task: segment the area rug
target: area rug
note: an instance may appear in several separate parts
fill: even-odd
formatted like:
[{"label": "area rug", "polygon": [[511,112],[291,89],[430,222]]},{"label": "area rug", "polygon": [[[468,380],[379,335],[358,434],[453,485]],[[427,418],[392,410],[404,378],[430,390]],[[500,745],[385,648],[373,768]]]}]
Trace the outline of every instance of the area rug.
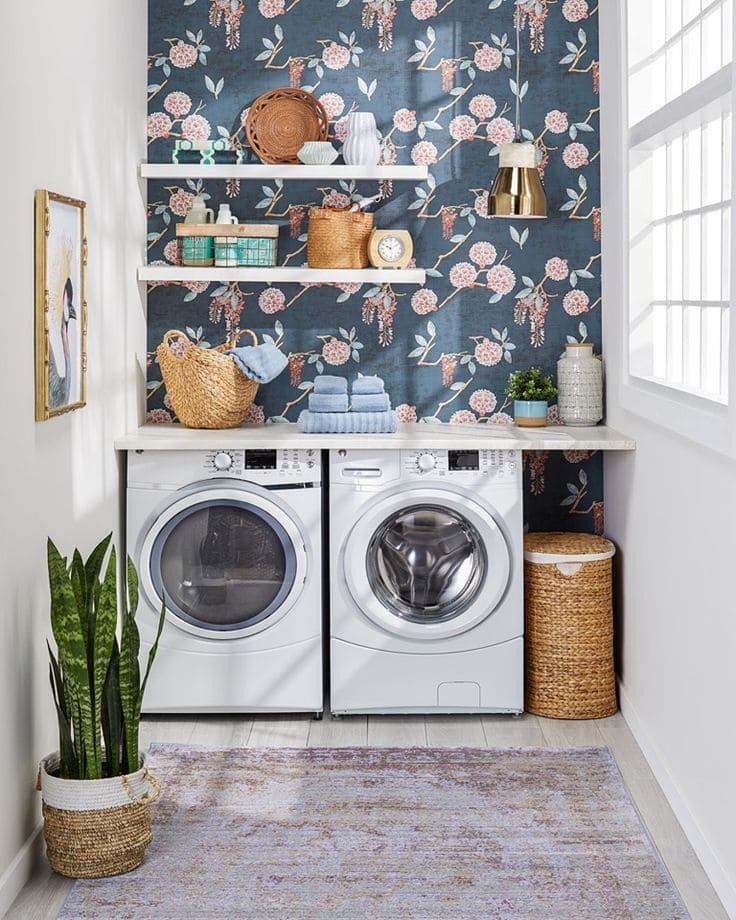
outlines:
[{"label": "area rug", "polygon": [[175,745],[153,745],[150,767],[163,783],[163,794],[155,808],[154,838],[143,867],[127,876],[75,883],[59,916],[65,920],[236,918],[306,920],[353,918],[403,920],[630,920],[680,920],[688,916],[632,804],[612,755],[605,749],[304,749],[207,750]]}]

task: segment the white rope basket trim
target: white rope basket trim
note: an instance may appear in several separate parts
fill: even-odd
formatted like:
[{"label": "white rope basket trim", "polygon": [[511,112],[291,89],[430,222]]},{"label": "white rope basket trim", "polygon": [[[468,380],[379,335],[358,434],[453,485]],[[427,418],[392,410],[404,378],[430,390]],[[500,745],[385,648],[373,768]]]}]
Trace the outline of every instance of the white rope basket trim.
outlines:
[{"label": "white rope basket trim", "polygon": [[552,565],[563,565],[573,563],[585,563],[608,560],[614,556],[616,551],[614,545],[608,540],[610,549],[606,551],[598,553],[582,554],[562,554],[541,553],[528,550],[524,551],[524,560],[530,562],[537,564]]},{"label": "white rope basket trim", "polygon": [[52,774],[59,768],[59,754],[52,754],[41,761],[39,769],[42,797],[45,804],[57,809],[76,811],[96,810],[127,805],[153,795],[155,787],[150,781],[145,765],[145,755],[140,756],[141,768],[135,773],[125,776],[88,780],[62,779]]}]

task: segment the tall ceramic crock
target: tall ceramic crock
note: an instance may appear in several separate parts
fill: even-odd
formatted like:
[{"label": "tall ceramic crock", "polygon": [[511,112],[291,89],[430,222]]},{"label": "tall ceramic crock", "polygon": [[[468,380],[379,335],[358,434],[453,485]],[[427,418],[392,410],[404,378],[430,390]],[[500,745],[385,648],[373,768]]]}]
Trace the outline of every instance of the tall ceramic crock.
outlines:
[{"label": "tall ceramic crock", "polygon": [[369,112],[353,112],[348,116],[347,127],[347,134],[342,153],[345,163],[352,166],[375,166],[379,163],[381,152],[379,137],[374,115]]},{"label": "tall ceramic crock", "polygon": [[558,400],[559,415],[562,422],[569,426],[593,426],[603,419],[603,372],[601,360],[593,355],[593,345],[589,343],[573,343],[567,345],[564,357],[560,358],[557,365],[557,373],[559,393]]}]

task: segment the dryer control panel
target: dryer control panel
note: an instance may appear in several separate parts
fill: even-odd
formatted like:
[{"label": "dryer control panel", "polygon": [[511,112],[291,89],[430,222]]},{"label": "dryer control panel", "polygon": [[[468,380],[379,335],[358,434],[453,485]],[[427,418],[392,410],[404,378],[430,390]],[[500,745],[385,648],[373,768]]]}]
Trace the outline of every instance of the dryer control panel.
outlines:
[{"label": "dryer control panel", "polygon": [[320,454],[315,450],[254,448],[242,450],[224,449],[207,452],[203,456],[203,468],[207,473],[231,475],[246,479],[250,478],[259,479],[265,476],[272,479],[276,477],[292,477],[296,474],[312,473],[319,468]]},{"label": "dryer control panel", "polygon": [[520,454],[516,451],[486,450],[435,450],[422,449],[402,452],[402,473],[410,478],[419,477],[432,477],[453,479],[483,477],[492,478],[497,481],[515,481],[520,473]]}]

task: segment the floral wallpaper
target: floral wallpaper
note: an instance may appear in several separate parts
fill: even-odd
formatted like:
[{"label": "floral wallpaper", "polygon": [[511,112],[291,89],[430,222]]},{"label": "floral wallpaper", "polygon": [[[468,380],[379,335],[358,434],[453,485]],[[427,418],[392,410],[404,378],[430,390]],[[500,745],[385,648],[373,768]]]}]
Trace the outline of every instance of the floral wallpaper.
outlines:
[{"label": "floral wallpaper", "polygon": [[[416,264],[427,269],[426,286],[175,284],[151,284],[148,292],[149,422],[175,422],[155,360],[155,349],[167,329],[179,328],[198,344],[218,345],[247,327],[277,343],[289,356],[289,372],[259,391],[250,421],[295,421],[319,373],[376,373],[384,378],[401,420],[410,422],[496,425],[510,422],[510,406],[504,391],[509,371],[534,364],[552,372],[566,341],[592,340],[599,352],[601,338],[598,19],[594,0],[423,0],[149,0],[148,125],[149,161],[169,162],[175,138],[228,138],[237,146],[245,145],[243,122],[250,103],[265,90],[284,85],[301,86],[319,97],[330,118],[330,138],[340,147],[350,111],[371,110],[377,117],[385,163],[429,165],[427,182],[261,182],[217,181],[149,182],[149,262],[176,262],[174,224],[185,216],[195,194],[204,194],[213,208],[226,201],[240,220],[280,223],[278,263],[293,266],[305,263],[308,208],[325,202],[340,204],[380,195],[373,208],[377,227],[409,228],[414,238]],[[527,456],[528,524],[534,529],[603,529],[602,460],[583,451]],[[498,164],[499,145],[513,140],[517,96],[524,138],[536,143],[549,206],[548,221],[489,220],[488,191]],[[515,81],[515,15],[521,23],[521,81]]]}]

